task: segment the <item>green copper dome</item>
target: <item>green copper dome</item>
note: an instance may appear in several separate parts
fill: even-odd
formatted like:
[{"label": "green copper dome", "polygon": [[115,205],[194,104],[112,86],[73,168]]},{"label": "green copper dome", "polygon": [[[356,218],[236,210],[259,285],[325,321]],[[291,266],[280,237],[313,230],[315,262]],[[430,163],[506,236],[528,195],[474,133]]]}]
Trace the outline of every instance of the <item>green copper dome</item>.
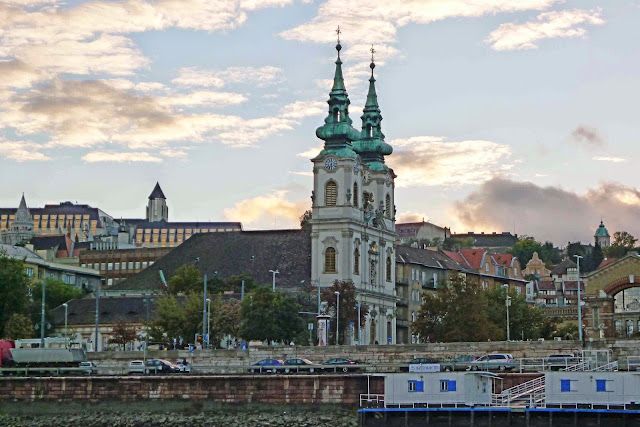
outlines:
[{"label": "green copper dome", "polygon": [[595,237],[610,237],[608,230],[607,230],[602,221],[595,233]]},{"label": "green copper dome", "polygon": [[338,54],[333,84],[328,102],[329,106],[328,116],[325,118],[323,126],[317,128],[316,133],[317,137],[325,141],[324,149],[320,154],[321,157],[327,154],[333,154],[340,157],[356,158],[357,154],[353,151],[352,142],[356,140],[360,137],[360,133],[352,126],[352,121],[349,116],[348,108],[350,103],[345,87],[342,72],[342,62],[339,55],[341,48],[340,42],[336,46]]},{"label": "green copper dome", "polygon": [[375,65],[372,60],[370,67],[372,71],[369,86],[366,103],[361,117],[362,121],[362,129],[359,140],[353,144],[354,149],[361,157],[364,163],[372,170],[388,170],[388,168],[384,163],[384,156],[391,154],[393,150],[391,146],[384,141],[385,136],[381,130],[381,124],[382,118],[380,109],[378,103],[373,72]]}]

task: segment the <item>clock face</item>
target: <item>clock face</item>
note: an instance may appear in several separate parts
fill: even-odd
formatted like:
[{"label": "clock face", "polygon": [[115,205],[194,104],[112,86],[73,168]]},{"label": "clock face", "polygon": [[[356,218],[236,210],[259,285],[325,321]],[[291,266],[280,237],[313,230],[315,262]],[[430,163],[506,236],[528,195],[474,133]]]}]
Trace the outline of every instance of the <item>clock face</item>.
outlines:
[{"label": "clock face", "polygon": [[333,158],[328,158],[325,162],[325,169],[329,171],[333,171],[337,166],[337,161],[336,159],[332,157]]}]

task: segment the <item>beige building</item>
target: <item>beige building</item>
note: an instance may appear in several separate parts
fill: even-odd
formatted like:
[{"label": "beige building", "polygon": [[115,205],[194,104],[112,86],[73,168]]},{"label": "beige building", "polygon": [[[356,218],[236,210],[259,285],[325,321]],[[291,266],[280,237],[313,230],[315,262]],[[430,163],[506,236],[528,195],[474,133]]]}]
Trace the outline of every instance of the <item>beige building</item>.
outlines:
[{"label": "beige building", "polygon": [[551,270],[547,269],[544,262],[540,259],[537,252],[534,252],[532,257],[527,264],[525,269],[523,271],[524,276],[530,275],[534,275],[540,280],[551,280]]}]

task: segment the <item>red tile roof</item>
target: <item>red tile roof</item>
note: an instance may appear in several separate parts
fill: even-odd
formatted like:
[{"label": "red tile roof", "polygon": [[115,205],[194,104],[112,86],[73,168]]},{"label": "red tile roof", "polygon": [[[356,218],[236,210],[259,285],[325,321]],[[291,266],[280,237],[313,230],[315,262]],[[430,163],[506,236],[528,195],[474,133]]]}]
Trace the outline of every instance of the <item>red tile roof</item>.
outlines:
[{"label": "red tile roof", "polygon": [[599,265],[597,268],[599,269],[604,267],[605,266],[614,262],[617,261],[617,258],[605,258]]},{"label": "red tile roof", "polygon": [[466,260],[471,267],[477,270],[481,268],[483,256],[486,251],[485,249],[468,249],[460,251],[460,253]]},{"label": "red tile roof", "polygon": [[[567,290],[576,290],[578,289],[577,285],[577,281],[565,281],[564,284],[564,289]],[[585,287],[585,285],[583,281],[581,281],[580,284],[580,290],[583,291],[584,291]]]},{"label": "red tile roof", "polygon": [[497,263],[501,265],[511,266],[511,264],[514,258],[514,256],[510,254],[494,254],[492,256]]},{"label": "red tile roof", "polygon": [[443,253],[453,260],[454,261],[461,265],[465,267],[470,267],[469,265],[461,254],[456,252],[443,250]]}]

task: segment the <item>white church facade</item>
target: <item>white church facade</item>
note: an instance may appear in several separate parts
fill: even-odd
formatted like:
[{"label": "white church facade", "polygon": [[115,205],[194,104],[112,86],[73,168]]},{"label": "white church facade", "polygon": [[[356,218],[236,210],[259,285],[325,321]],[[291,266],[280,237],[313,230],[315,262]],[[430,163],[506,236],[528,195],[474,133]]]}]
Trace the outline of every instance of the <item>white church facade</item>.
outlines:
[{"label": "white church facade", "polygon": [[312,251],[311,279],[314,286],[329,287],[337,280],[353,282],[358,292],[359,304],[368,306],[369,310],[360,340],[361,344],[396,344],[395,252],[394,243],[397,237],[395,230],[394,172],[385,163],[384,156],[392,154],[392,147],[385,142],[381,127],[382,118],[378,104],[373,73],[375,65],[372,58],[369,88],[360,131],[355,129],[349,116],[349,100],[342,75],[341,44],[337,43],[338,56],[333,84],[328,102],[329,112],[324,124],[316,130],[316,135],[325,142],[323,149],[313,160],[314,188],[312,195],[311,243]]}]

